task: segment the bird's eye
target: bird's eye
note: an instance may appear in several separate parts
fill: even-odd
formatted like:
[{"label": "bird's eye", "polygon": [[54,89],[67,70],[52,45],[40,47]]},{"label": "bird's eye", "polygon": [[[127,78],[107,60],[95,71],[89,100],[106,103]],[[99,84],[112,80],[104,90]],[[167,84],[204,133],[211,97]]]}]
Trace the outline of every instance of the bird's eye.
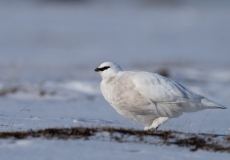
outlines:
[{"label": "bird's eye", "polygon": [[106,70],[111,67],[109,66],[105,66],[101,68],[96,68],[95,71],[98,72]]},{"label": "bird's eye", "polygon": [[105,66],[101,68],[100,69],[99,67],[100,71],[108,70],[106,69],[110,68],[110,66]]}]

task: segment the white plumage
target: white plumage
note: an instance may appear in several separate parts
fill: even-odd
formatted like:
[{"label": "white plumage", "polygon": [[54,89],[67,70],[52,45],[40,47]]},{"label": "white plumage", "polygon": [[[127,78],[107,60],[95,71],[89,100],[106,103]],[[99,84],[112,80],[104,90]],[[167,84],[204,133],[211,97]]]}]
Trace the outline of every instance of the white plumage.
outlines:
[{"label": "white plumage", "polygon": [[184,112],[192,112],[201,110],[206,109],[219,108],[224,109],[227,108],[210,100],[203,96],[197,94],[184,87],[178,83],[170,79],[155,73],[130,71],[123,71],[117,64],[110,62],[105,62],[100,65],[95,71],[99,72],[102,77],[102,81],[100,86],[102,93],[104,97],[115,109],[118,113],[127,118],[133,121],[144,125],[146,130],[156,129],[170,118],[178,117],[180,115]]}]

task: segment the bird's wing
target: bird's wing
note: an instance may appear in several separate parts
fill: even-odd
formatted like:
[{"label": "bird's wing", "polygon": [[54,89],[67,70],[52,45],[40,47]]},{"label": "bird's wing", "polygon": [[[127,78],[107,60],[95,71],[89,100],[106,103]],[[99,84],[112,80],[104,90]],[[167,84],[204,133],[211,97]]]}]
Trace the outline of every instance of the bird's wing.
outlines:
[{"label": "bird's wing", "polygon": [[138,91],[140,94],[154,102],[159,103],[174,103],[193,102],[200,101],[203,97],[189,90],[178,83],[168,78],[161,76],[158,74],[146,72],[133,72],[132,75],[132,82],[133,82],[135,86],[134,90]]}]

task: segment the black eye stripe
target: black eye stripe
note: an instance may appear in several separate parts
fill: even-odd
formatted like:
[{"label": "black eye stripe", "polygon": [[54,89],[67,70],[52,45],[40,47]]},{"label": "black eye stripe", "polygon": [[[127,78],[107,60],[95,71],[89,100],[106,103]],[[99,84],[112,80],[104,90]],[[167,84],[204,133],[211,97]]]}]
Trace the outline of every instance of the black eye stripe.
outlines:
[{"label": "black eye stripe", "polygon": [[101,68],[97,68],[100,70],[98,71],[103,71],[108,69],[109,68],[111,67],[109,66],[105,66]]}]

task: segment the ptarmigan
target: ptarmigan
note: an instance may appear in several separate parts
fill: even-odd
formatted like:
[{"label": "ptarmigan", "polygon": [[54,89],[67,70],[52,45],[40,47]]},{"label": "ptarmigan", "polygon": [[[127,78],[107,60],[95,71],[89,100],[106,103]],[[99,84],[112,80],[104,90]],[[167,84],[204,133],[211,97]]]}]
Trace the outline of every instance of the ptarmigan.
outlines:
[{"label": "ptarmigan", "polygon": [[176,82],[170,79],[155,73],[131,71],[123,71],[117,64],[110,62],[104,62],[100,66],[94,70],[100,73],[102,80],[100,86],[103,96],[118,113],[132,121],[145,125],[145,130],[153,130],[158,128],[161,124],[165,123],[168,119],[180,116],[184,112],[193,112],[205,109],[211,109],[216,108],[225,109],[226,107],[214,102],[203,96],[195,93]]}]

